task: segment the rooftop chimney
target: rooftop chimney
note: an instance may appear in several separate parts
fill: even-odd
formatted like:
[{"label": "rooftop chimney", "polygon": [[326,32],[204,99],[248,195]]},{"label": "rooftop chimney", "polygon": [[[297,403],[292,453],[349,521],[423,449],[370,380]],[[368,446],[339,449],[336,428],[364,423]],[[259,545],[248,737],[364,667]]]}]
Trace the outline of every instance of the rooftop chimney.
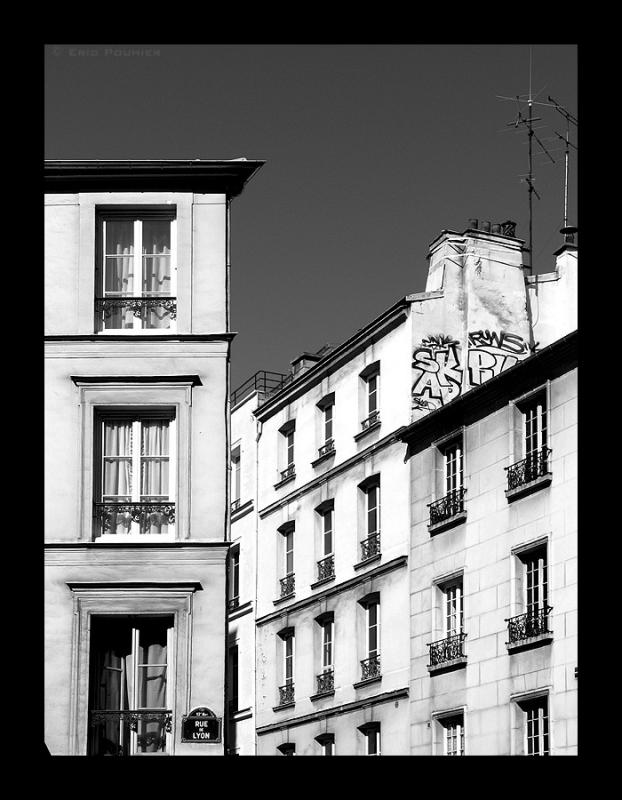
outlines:
[{"label": "rooftop chimney", "polygon": [[305,352],[292,361],[291,362],[291,372],[292,376],[296,377],[309,370],[321,359],[321,355]]}]

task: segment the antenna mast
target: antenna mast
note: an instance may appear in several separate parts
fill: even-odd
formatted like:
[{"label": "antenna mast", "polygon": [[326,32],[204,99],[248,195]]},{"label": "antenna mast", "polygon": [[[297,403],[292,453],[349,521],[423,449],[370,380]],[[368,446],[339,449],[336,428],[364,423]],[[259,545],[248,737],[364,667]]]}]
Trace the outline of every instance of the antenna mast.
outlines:
[{"label": "antenna mast", "polygon": [[[506,124],[517,129],[519,125],[525,125],[528,132],[528,176],[522,176],[528,187],[529,219],[529,245],[528,249],[529,257],[528,270],[531,275],[533,271],[533,193],[538,199],[542,199],[534,187],[533,166],[533,142],[534,138],[546,156],[555,164],[555,161],[542,142],[534,132],[533,123],[542,119],[538,117],[532,117],[532,108],[535,101],[532,95],[532,49],[530,49],[529,96],[527,101],[521,100],[520,96],[516,96],[517,110],[517,117],[514,122]],[[527,102],[528,112],[527,119],[523,118],[520,108],[520,102]],[[508,100],[513,98],[499,96],[500,99]]]},{"label": "antenna mast", "polygon": [[556,131],[553,132],[565,143],[565,166],[564,189],[564,225],[561,232],[564,233],[566,241],[573,242],[573,235],[576,229],[568,226],[568,203],[569,181],[569,147],[577,148],[569,139],[571,122],[578,127],[578,122],[576,118],[549,95],[548,100],[552,103],[554,107],[566,120],[566,131],[564,137]]}]

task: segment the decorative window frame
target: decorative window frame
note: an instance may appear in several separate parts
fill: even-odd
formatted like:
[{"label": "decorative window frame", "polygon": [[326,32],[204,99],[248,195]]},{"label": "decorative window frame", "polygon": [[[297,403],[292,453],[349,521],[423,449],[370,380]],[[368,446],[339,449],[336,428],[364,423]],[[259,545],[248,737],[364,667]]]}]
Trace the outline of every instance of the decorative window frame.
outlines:
[{"label": "decorative window frame", "polygon": [[170,655],[169,669],[174,681],[172,697],[172,730],[170,755],[174,754],[176,741],[181,734],[178,724],[182,713],[190,708],[191,686],[191,652],[193,597],[194,592],[203,588],[199,582],[67,582],[73,601],[73,620],[71,654],[71,667],[69,755],[83,755],[87,754],[88,734],[89,674],[91,616],[132,616],[151,617],[160,615],[173,616],[172,651]]},{"label": "decorative window frame", "polygon": [[517,692],[510,695],[511,718],[510,755],[515,756],[526,755],[524,743],[525,742],[524,711],[520,708],[520,704],[545,697],[547,698],[549,755],[554,755],[554,724],[552,712],[552,695],[553,689],[552,685],[548,685],[528,692]]},{"label": "decorative window frame", "polygon": [[[128,213],[139,212],[146,207],[167,206],[174,210],[177,222],[177,332],[191,332],[192,306],[192,269],[193,211],[194,195],[190,192],[116,192],[110,193],[88,192],[78,194],[79,210],[79,272],[78,301],[79,333],[89,335],[95,332],[94,300],[96,289],[95,265],[96,261],[96,217],[98,213],[105,213],[107,209],[127,209]],[[142,333],[148,335],[162,335],[162,329],[145,329]],[[170,329],[164,329],[164,333],[171,333]],[[127,333],[129,340],[133,333]]]},{"label": "decorative window frame", "polygon": [[432,712],[431,716],[432,728],[432,756],[444,755],[444,733],[445,727],[444,722],[455,717],[462,715],[462,722],[464,741],[464,756],[468,755],[468,742],[466,726],[466,706],[462,705],[446,710]]},{"label": "decorative window frame", "polygon": [[125,377],[111,378],[71,377],[78,390],[78,401],[81,434],[80,455],[80,468],[81,482],[78,513],[78,541],[93,541],[93,505],[95,497],[94,477],[95,437],[96,412],[126,408],[138,412],[142,409],[169,407],[175,410],[176,428],[176,451],[177,455],[176,484],[172,493],[175,498],[176,507],[175,540],[189,539],[190,533],[190,439],[192,387],[200,383],[198,376],[175,376],[140,378]]}]

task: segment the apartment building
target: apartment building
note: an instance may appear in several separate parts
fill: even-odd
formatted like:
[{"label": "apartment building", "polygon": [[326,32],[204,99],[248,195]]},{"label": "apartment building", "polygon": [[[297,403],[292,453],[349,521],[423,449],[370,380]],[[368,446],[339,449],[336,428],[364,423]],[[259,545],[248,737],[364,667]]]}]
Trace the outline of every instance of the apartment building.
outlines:
[{"label": "apartment building", "polygon": [[[575,364],[568,352],[576,325],[576,249],[568,233],[550,273],[526,277],[523,262],[524,246],[510,221],[493,225],[472,219],[464,232],[443,231],[430,247],[426,291],[405,296],[343,344],[297,357],[288,376],[258,373],[235,399],[232,424],[255,487],[251,505],[245,495],[232,515],[232,536],[248,556],[240,591],[249,603],[247,633],[234,630],[248,655],[252,651],[250,621],[254,623],[255,683],[246,696],[254,719],[257,755],[349,755],[532,752],[521,738],[525,714],[532,732],[545,726],[542,699],[556,674],[556,746],[551,752],[571,752],[576,720],[576,687],[561,679],[577,659],[572,625],[576,608],[572,572],[576,551],[576,507],[568,500],[562,525],[557,504],[574,491],[572,397]],[[516,631],[540,629],[549,618],[544,599],[549,567],[569,573],[555,583],[559,617],[569,632],[525,642]],[[564,349],[566,373],[543,369]],[[493,614],[501,629],[479,636],[480,615],[490,627]],[[494,558],[480,532],[486,529],[494,539]],[[552,429],[560,439],[550,460]],[[546,658],[546,666],[536,668],[530,660]],[[538,492],[522,491],[534,479]],[[502,387],[505,411],[496,405]],[[488,445],[494,429],[497,450]]]},{"label": "apartment building", "polygon": [[229,546],[229,353],[232,334],[229,327],[229,205],[264,162],[241,160],[227,161],[48,161],[45,166],[45,452],[45,742],[52,755],[222,755],[225,711],[227,553]]}]

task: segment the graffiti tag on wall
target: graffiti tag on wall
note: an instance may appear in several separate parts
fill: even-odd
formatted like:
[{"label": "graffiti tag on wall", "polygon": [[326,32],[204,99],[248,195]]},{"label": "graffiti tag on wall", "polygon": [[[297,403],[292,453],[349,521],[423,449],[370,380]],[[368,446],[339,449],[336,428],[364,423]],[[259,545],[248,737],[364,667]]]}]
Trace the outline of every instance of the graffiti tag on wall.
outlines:
[{"label": "graffiti tag on wall", "polygon": [[477,386],[515,364],[529,353],[529,345],[519,335],[502,331],[478,330],[469,333],[466,365],[462,363],[460,342],[452,337],[443,334],[431,335],[423,339],[413,353],[412,367],[415,372],[415,378],[411,391],[413,408],[428,410],[438,408],[461,394],[464,386],[468,387]]}]

